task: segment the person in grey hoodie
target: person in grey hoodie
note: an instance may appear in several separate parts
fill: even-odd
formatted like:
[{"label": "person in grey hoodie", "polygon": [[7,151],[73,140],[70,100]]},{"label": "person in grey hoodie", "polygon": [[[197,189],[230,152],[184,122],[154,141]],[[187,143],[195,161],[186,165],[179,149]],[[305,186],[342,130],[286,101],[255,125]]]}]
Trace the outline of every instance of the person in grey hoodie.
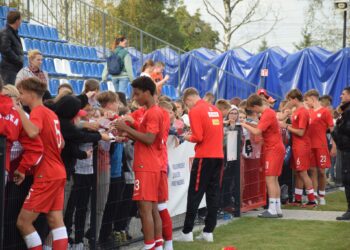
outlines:
[{"label": "person in grey hoodie", "polygon": [[[112,75],[112,81],[116,92],[119,92],[126,93],[128,85],[133,81],[134,77],[132,65],[132,60],[130,55],[126,49],[127,44],[128,40],[125,36],[120,36],[115,39],[115,42],[113,48],[114,52],[112,52],[116,54],[122,59],[123,65],[124,63],[123,68],[120,74],[118,75]],[[108,69],[107,65],[105,65],[104,70],[102,74],[102,81],[106,81],[108,76]]]}]

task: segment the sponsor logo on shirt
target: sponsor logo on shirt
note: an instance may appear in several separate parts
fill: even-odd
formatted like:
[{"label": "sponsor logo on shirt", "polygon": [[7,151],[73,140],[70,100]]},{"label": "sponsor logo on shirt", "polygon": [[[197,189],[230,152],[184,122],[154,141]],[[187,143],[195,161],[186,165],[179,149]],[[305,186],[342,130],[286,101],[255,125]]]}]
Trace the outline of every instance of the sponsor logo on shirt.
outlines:
[{"label": "sponsor logo on shirt", "polygon": [[220,123],[219,119],[214,119],[213,118],[212,123],[214,126],[220,125]]},{"label": "sponsor logo on shirt", "polygon": [[215,118],[219,117],[219,113],[217,112],[208,112],[208,116],[211,118]]}]

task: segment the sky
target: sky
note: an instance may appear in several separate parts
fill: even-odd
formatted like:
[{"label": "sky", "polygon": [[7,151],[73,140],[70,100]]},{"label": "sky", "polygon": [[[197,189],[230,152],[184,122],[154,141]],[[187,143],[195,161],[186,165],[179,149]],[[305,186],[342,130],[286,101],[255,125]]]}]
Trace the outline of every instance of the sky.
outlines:
[{"label": "sky", "polygon": [[[293,52],[296,50],[293,43],[299,43],[302,39],[301,32],[305,24],[305,13],[308,7],[309,0],[261,0],[261,4],[262,8],[268,8],[277,11],[280,20],[275,27],[273,31],[266,36],[267,43],[269,47],[278,46],[289,52]],[[213,28],[219,32],[221,37],[223,34],[223,30],[215,19],[207,13],[202,0],[184,0],[184,3],[187,7],[188,10],[192,15],[198,8],[202,16],[202,19],[211,24]],[[258,23],[245,28],[240,31],[237,39],[243,41],[245,37],[249,37],[252,34],[259,32],[273,23],[273,18],[267,17],[265,22]],[[242,47],[251,52],[257,52],[262,40],[258,40],[244,46]],[[215,3],[216,10],[224,14],[224,9],[222,0],[211,0],[212,3]]]}]

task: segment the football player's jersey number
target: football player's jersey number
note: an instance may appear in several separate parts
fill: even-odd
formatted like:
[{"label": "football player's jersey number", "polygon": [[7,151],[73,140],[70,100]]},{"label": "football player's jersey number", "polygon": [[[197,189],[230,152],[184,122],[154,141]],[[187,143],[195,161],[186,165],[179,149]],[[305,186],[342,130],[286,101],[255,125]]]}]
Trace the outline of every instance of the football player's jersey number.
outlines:
[{"label": "football player's jersey number", "polygon": [[137,179],[135,179],[134,186],[134,190],[137,191],[140,189],[140,181]]},{"label": "football player's jersey number", "polygon": [[327,161],[326,155],[321,155],[320,158],[320,162],[322,163],[326,163]]},{"label": "football player's jersey number", "polygon": [[61,148],[62,144],[62,137],[61,132],[59,128],[59,122],[58,120],[54,120],[54,124],[56,135],[56,139],[58,147],[59,148]]}]

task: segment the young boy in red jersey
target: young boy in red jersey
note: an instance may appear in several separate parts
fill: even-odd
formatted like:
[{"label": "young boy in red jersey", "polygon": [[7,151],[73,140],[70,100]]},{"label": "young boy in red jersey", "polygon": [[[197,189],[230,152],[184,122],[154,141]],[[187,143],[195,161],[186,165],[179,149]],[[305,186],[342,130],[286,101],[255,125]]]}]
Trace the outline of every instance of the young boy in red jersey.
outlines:
[{"label": "young boy in red jersey", "polygon": [[124,120],[120,119],[114,123],[117,129],[127,133],[129,138],[135,140],[133,169],[135,173],[135,178],[133,200],[137,201],[140,214],[144,239],[145,249],[162,249],[162,224],[157,205],[158,203],[158,192],[160,180],[160,173],[163,163],[162,157],[163,137],[163,113],[160,107],[156,105],[154,97],[156,86],[150,77],[139,77],[132,82],[133,92],[134,98],[140,106],[146,106],[146,110],[137,130],[127,125]]},{"label": "young boy in red jersey", "polygon": [[[64,203],[64,190],[66,179],[66,172],[60,156],[60,153],[64,145],[63,138],[60,131],[60,124],[58,118],[54,112],[43,106],[42,97],[47,89],[47,85],[36,78],[28,78],[18,83],[17,88],[19,89],[21,102],[26,105],[31,109],[30,119],[28,119],[22,110],[18,109],[25,130],[30,137],[34,138],[39,136],[45,146],[42,160],[34,169],[34,181],[22,208],[17,220],[17,226],[30,250],[42,250],[42,244],[38,234],[33,226],[33,222],[36,220],[40,213],[45,213],[53,237],[53,249],[58,250],[66,250],[68,245],[68,241],[66,229],[64,225],[62,212]],[[25,175],[19,171],[15,171],[14,176],[14,180],[19,184],[24,180]]]},{"label": "young boy in red jersey", "polygon": [[303,96],[301,92],[297,89],[293,89],[288,93],[286,98],[288,102],[285,106],[291,109],[295,108],[295,111],[291,114],[292,125],[286,124],[285,122],[281,122],[281,126],[289,131],[292,135],[292,159],[291,166],[295,171],[296,176],[295,181],[295,201],[293,204],[298,206],[301,205],[302,199],[303,187],[305,187],[308,198],[308,202],[303,206],[311,207],[315,207],[316,205],[313,186],[310,178],[307,171],[308,171],[310,167],[311,155],[311,146],[310,139],[309,122],[310,118],[308,110],[304,107],[303,100]]},{"label": "young boy in red jersey", "polygon": [[[310,124],[309,131],[311,142],[311,166],[310,171],[314,190],[319,193],[319,205],[326,205],[325,197],[326,177],[325,169],[330,168],[331,164],[330,156],[326,134],[328,129],[332,132],[334,126],[332,114],[328,108],[322,106],[319,100],[319,94],[315,89],[307,91],[304,95],[305,104],[309,107],[310,120]],[[333,143],[332,151],[336,152],[335,143]]]},{"label": "young boy in red jersey", "polygon": [[168,194],[168,156],[166,144],[167,143],[171,121],[170,120],[170,116],[174,116],[173,107],[171,103],[164,101],[158,103],[161,108],[162,108],[164,120],[163,118],[163,145],[162,152],[163,162],[161,170],[161,175],[159,188],[158,199],[158,209],[162,222],[162,233],[164,240],[164,250],[173,250],[172,235],[172,221],[171,217],[167,208]]},{"label": "young boy in red jersey", "polygon": [[185,140],[196,144],[195,149],[195,158],[192,165],[188,193],[186,215],[180,241],[193,241],[193,234],[192,232],[197,211],[204,194],[206,194],[206,203],[208,212],[205,221],[205,226],[202,233],[196,238],[209,242],[213,242],[213,234],[217,221],[217,213],[219,206],[220,192],[220,176],[223,169],[223,160],[224,156],[223,149],[223,119],[220,110],[213,105],[200,98],[198,91],[194,88],[187,88],[184,92],[183,97],[183,101],[190,110],[189,114],[191,134],[183,136]]},{"label": "young boy in red jersey", "polygon": [[254,135],[262,135],[264,142],[262,151],[263,157],[263,162],[265,169],[267,191],[269,198],[269,206],[267,210],[257,216],[264,218],[277,218],[283,216],[281,208],[280,189],[278,178],[281,175],[285,153],[285,148],[283,144],[282,137],[276,114],[262,98],[256,94],[252,94],[247,100],[247,105],[246,109],[250,110],[259,114],[261,114],[260,120],[256,128],[248,123],[242,123],[242,127],[245,128]]}]

